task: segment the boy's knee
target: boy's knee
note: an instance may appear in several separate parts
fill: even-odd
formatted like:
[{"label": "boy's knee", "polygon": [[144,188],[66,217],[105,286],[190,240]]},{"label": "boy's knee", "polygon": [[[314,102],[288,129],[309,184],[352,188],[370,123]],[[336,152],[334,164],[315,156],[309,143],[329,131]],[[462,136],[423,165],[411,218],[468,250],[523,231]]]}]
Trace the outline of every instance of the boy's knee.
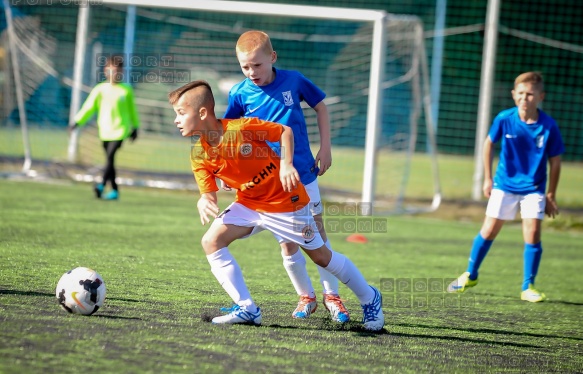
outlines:
[{"label": "boy's knee", "polygon": [[207,255],[216,251],[217,238],[213,235],[208,232],[203,235],[203,236],[201,240],[201,245],[203,249]]},{"label": "boy's knee", "polygon": [[306,253],[315,264],[319,266],[324,268],[328,266],[330,262],[332,255],[331,251],[324,245],[320,248],[313,250],[305,250]]},{"label": "boy's knee", "polygon": [[490,217],[486,217],[484,222],[480,231],[481,236],[486,240],[494,240],[500,231],[505,221]]},{"label": "boy's knee", "polygon": [[480,229],[480,233],[483,239],[488,240],[494,240],[496,236],[495,230],[494,230],[492,226],[483,226],[481,230]]},{"label": "boy's knee", "polygon": [[297,253],[299,249],[299,245],[295,243],[289,242],[283,242],[279,245],[281,246],[282,254],[284,256],[292,256],[296,253]]},{"label": "boy's knee", "polygon": [[325,268],[327,267],[329,263],[329,258],[327,261],[324,257],[320,256],[320,257],[313,258],[312,261],[317,265],[323,268]]},{"label": "boy's knee", "polygon": [[525,226],[523,234],[524,234],[524,241],[530,244],[535,244],[540,242],[541,240],[541,234],[540,229],[539,229],[535,227],[530,227],[526,228]]},{"label": "boy's knee", "polygon": [[480,232],[481,236],[486,240],[494,240],[496,235],[494,235],[493,231],[490,229],[482,229]]},{"label": "boy's knee", "polygon": [[524,242],[531,244],[535,244],[541,241],[541,221],[536,219],[523,219],[523,225],[522,223]]}]

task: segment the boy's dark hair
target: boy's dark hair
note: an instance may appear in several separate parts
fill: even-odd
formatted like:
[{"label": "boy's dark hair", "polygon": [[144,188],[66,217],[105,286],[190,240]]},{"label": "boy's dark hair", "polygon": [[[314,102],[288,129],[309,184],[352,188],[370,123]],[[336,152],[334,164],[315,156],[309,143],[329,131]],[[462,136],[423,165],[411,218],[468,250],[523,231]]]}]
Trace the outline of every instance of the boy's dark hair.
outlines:
[{"label": "boy's dark hair", "polygon": [[202,80],[197,80],[186,84],[179,88],[173,91],[168,94],[169,101],[171,105],[175,105],[179,101],[182,96],[186,94],[190,91],[197,88],[201,87],[201,89],[196,90],[198,94],[196,95],[192,95],[188,98],[191,100],[187,104],[196,108],[200,106],[205,105],[209,106],[208,110],[209,109],[214,109],[214,99],[212,91],[210,84],[206,81]]},{"label": "boy's dark hair", "polygon": [[115,54],[114,55],[108,56],[106,60],[106,66],[111,66],[115,67],[122,68],[124,64],[124,55]]}]

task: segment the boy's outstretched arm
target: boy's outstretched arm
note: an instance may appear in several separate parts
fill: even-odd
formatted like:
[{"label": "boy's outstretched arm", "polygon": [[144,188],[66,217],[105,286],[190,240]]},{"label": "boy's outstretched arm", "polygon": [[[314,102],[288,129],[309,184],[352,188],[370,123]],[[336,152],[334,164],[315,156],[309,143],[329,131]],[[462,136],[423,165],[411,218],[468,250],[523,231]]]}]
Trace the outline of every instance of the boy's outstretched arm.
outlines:
[{"label": "boy's outstretched arm", "polygon": [[561,167],[561,156],[560,155],[549,158],[550,171],[549,172],[549,183],[548,190],[546,195],[546,199],[545,212],[548,216],[553,218],[559,214],[558,205],[556,202],[556,192],[558,185],[560,177]]},{"label": "boy's outstretched arm", "polygon": [[87,98],[79,110],[75,115],[73,121],[75,122],[69,126],[74,128],[85,125],[88,120],[94,115],[98,112],[99,108],[100,98],[100,90],[96,85],[92,90]]},{"label": "boy's outstretched arm", "polygon": [[492,166],[493,159],[494,155],[494,144],[488,135],[484,143],[483,150],[484,175],[483,190],[484,196],[488,198],[490,197],[493,185]]},{"label": "boy's outstretched arm", "polygon": [[330,124],[330,119],[327,107],[323,100],[313,108],[316,112],[320,138],[320,148],[315,158],[315,166],[319,168],[319,176],[323,175],[332,165],[331,145]]},{"label": "boy's outstretched arm", "polygon": [[280,172],[280,179],[284,189],[284,191],[289,192],[296,188],[300,180],[299,175],[293,164],[293,155],[294,151],[293,132],[290,127],[282,125],[283,129],[280,140],[281,147]]},{"label": "boy's outstretched arm", "polygon": [[216,218],[219,213],[218,201],[217,197],[216,192],[210,192],[208,193],[203,193],[197,203],[197,206],[199,213],[202,225],[210,222],[209,216]]}]

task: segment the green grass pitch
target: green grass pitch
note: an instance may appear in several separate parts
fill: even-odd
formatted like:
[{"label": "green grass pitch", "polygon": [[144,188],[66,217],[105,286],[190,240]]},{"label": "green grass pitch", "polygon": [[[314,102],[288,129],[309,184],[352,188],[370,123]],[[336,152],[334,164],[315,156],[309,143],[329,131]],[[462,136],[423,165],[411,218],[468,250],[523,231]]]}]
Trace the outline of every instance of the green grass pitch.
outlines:
[{"label": "green grass pitch", "polygon": [[[386,217],[385,232],[367,234],[369,244],[346,243],[347,232],[329,233],[334,248],[352,259],[372,285],[382,288],[387,329],[379,334],[366,332],[360,327],[361,310],[356,299],[343,284],[340,289],[353,321],[343,326],[330,322],[322,303],[309,320],[299,321],[290,317],[298,299],[283,268],[277,243],[267,232],[232,244],[231,249],[241,266],[248,285],[265,318],[262,326],[215,326],[207,321],[231,302],[212,275],[199,243],[205,228],[200,225],[193,193],[124,188],[119,202],[98,201],[92,196],[89,185],[68,183],[48,184],[0,180],[0,373],[73,373],[87,371],[106,373],[264,373],[505,372],[583,372],[583,315],[582,232],[545,230],[543,234],[544,254],[536,284],[550,297],[547,302],[536,304],[519,301],[522,272],[522,237],[519,223],[506,225],[481,268],[480,284],[461,296],[445,294],[435,287],[464,271],[470,246],[480,223],[460,223],[421,217]],[[54,294],[56,284],[63,272],[78,266],[92,267],[103,276],[108,289],[104,307],[92,316],[68,315],[57,306]],[[315,265],[307,263],[315,288],[320,291]],[[223,208],[231,196],[221,195]]]}]

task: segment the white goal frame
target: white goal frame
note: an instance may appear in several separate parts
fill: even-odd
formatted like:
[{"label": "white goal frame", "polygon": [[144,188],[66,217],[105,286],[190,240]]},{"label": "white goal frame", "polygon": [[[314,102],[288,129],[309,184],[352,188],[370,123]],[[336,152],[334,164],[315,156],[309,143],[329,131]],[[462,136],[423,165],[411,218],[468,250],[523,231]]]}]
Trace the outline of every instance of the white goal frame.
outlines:
[{"label": "white goal frame", "polygon": [[[231,13],[272,15],[294,17],[367,22],[373,23],[373,34],[370,69],[365,146],[365,156],[361,202],[361,215],[373,215],[375,193],[377,138],[379,126],[382,121],[382,108],[386,39],[385,27],[389,14],[382,10],[373,10],[331,7],[295,5],[215,0],[198,0],[192,1],[172,0],[100,0],[101,4],[153,7],[196,10]],[[427,63],[423,49],[421,68],[423,95],[428,136],[430,143],[429,150],[433,159],[435,192],[430,210],[435,210],[440,205],[441,199],[437,166],[434,128],[431,119],[431,103],[427,75]],[[75,67],[84,66],[83,53],[75,53]],[[76,83],[73,87],[72,98],[78,97],[81,87]],[[71,107],[72,112],[79,103],[74,102]],[[77,37],[76,49],[82,48]]]}]

